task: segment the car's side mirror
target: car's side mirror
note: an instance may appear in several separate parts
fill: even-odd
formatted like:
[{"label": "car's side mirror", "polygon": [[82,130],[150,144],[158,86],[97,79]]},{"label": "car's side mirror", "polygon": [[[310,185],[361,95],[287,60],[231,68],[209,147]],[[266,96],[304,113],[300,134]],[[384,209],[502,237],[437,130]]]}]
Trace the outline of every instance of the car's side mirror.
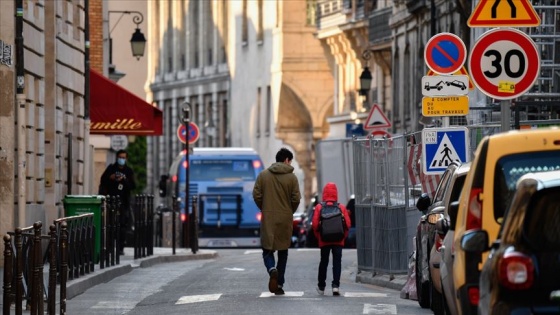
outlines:
[{"label": "car's side mirror", "polygon": [[450,204],[448,208],[449,222],[449,230],[455,230],[459,205],[459,201],[455,201],[451,203]]},{"label": "car's side mirror", "polygon": [[481,253],[489,250],[488,243],[489,238],[487,231],[478,229],[476,230],[471,230],[465,233],[461,238],[461,247],[465,252],[476,253]]},{"label": "car's side mirror", "polygon": [[444,218],[440,218],[435,224],[435,229],[437,233],[441,235],[445,235],[449,229],[449,224],[448,220]]},{"label": "car's side mirror", "polygon": [[431,204],[431,201],[429,195],[426,193],[422,193],[422,194],[419,198],[416,203],[416,206],[418,210],[424,213],[428,208]]}]

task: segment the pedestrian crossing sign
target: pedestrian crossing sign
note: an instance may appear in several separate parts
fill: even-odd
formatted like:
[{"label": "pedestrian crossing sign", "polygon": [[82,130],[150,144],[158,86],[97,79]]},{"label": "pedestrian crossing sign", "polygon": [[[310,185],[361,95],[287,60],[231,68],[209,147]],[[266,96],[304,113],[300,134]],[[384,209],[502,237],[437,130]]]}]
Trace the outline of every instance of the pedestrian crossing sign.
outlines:
[{"label": "pedestrian crossing sign", "polygon": [[427,175],[432,175],[443,174],[449,165],[453,162],[464,163],[470,161],[470,151],[468,145],[468,129],[464,127],[452,127],[448,128],[425,128],[422,132],[422,146],[423,144],[422,156],[423,172]]}]

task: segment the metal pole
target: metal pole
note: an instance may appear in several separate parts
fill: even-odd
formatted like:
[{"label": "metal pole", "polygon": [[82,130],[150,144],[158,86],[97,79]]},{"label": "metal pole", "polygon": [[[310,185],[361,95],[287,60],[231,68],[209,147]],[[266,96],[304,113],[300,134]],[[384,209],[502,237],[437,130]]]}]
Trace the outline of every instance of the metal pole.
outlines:
[{"label": "metal pole", "polygon": [[84,60],[84,122],[85,126],[84,139],[84,192],[87,194],[93,192],[93,185],[91,185],[91,178],[93,173],[91,159],[92,161],[92,156],[90,153],[90,100],[90,41],[89,14],[89,0],[85,0],[84,3],[85,19],[84,24],[84,37],[85,41]]},{"label": "metal pole", "polygon": [[190,104],[184,101],[182,110],[183,112],[183,122],[185,126],[186,134],[184,148],[185,146],[185,159],[186,163],[185,172],[186,185],[185,190],[185,202],[184,200],[185,209],[186,223],[183,224],[184,240],[184,245],[186,248],[188,244],[189,227],[188,229],[189,223],[193,220],[189,216],[189,188],[190,184],[189,173],[190,164],[189,157],[189,136],[190,114]]},{"label": "metal pole", "polygon": [[501,131],[503,132],[508,131],[510,130],[511,110],[511,100],[503,100],[500,102],[501,106]]},{"label": "metal pole", "polygon": [[18,184],[18,226],[27,226],[26,219],[26,153],[26,98],[24,89],[25,87],[24,49],[23,26],[23,0],[16,0],[16,34],[15,38],[16,54],[16,86],[17,114],[17,154],[18,164],[17,168]]}]

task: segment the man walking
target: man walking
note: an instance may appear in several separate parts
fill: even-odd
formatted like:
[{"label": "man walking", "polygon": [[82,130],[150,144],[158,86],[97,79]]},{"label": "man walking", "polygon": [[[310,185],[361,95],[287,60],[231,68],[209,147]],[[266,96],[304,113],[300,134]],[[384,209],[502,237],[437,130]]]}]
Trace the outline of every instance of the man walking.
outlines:
[{"label": "man walking", "polygon": [[126,163],[128,155],[125,150],[119,150],[117,153],[117,159],[115,163],[108,165],[101,177],[99,190],[99,194],[104,195],[119,196],[121,205],[119,219],[120,228],[118,248],[120,255],[124,255],[124,250],[126,239],[126,235],[127,229],[131,228],[130,201],[131,193],[136,187],[134,172]]},{"label": "man walking", "polygon": [[[262,213],[261,225],[260,230],[263,262],[269,275],[269,291],[277,295],[284,295],[283,285],[285,281],[284,277],[286,268],[293,227],[293,214],[297,209],[301,198],[298,181],[291,163],[293,159],[292,151],[282,147],[276,154],[276,162],[258,175],[253,191],[253,198]],[[274,254],[278,250],[278,262],[276,265]]]}]

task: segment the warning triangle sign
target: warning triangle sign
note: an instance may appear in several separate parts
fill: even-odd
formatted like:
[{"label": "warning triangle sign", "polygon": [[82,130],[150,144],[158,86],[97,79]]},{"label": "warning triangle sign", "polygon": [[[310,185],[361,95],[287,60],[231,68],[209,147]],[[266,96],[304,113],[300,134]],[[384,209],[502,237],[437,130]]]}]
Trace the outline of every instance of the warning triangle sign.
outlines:
[{"label": "warning triangle sign", "polygon": [[444,135],[432,160],[430,163],[430,168],[448,167],[453,161],[458,161],[456,162],[462,163],[462,162],[447,134]]},{"label": "warning triangle sign", "polygon": [[[460,70],[459,70],[452,74],[455,75],[465,75],[468,77],[469,81],[469,90],[474,90],[474,84],[471,79],[471,78],[466,69],[464,65]],[[427,73],[427,76],[431,76],[440,75],[429,69]]]},{"label": "warning triangle sign", "polygon": [[369,130],[377,128],[386,128],[391,127],[391,123],[390,122],[385,115],[381,110],[378,104],[374,104],[365,123],[364,128],[365,129]]},{"label": "warning triangle sign", "polygon": [[467,23],[471,27],[502,27],[507,26],[511,27],[532,26],[539,26],[541,22],[540,19],[529,0],[480,0],[477,4]]}]

